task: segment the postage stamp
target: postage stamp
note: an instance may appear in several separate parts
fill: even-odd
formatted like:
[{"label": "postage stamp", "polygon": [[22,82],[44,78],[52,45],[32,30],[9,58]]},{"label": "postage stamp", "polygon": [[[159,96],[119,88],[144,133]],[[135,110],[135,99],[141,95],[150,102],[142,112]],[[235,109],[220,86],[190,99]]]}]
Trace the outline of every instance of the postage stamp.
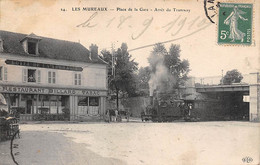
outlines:
[{"label": "postage stamp", "polygon": [[218,30],[218,44],[230,44],[247,45],[251,45],[252,43],[252,23],[253,5],[251,4],[229,3],[220,3],[219,6]]}]

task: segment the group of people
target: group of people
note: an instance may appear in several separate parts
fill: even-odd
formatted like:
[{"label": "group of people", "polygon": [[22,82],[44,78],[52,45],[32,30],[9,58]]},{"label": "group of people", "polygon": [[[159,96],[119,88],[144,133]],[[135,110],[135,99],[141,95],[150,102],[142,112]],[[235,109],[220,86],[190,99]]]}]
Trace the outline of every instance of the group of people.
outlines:
[{"label": "group of people", "polygon": [[190,116],[191,115],[191,111],[193,107],[193,105],[191,103],[187,104],[186,103],[182,103],[181,105],[180,103],[180,108],[184,117]]},{"label": "group of people", "polygon": [[[108,109],[106,112],[106,121],[109,122],[121,122],[122,120],[122,115],[126,117],[124,118],[128,119],[126,120],[129,121],[129,116],[127,112],[123,111],[120,113],[119,112],[117,109]],[[124,112],[126,113],[123,113]]]}]

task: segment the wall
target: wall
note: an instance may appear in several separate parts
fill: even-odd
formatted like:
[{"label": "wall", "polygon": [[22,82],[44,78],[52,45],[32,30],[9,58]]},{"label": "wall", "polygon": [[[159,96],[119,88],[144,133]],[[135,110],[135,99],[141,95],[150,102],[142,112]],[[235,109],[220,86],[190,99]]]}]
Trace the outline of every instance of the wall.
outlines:
[{"label": "wall", "polygon": [[249,92],[250,100],[250,121],[260,121],[260,77],[259,73],[253,73],[251,74],[250,83],[250,94]]},{"label": "wall", "polygon": [[[19,84],[25,84],[36,85],[38,84],[46,86],[68,87],[72,88],[72,87],[76,88],[77,87],[85,87],[91,89],[107,89],[106,82],[107,84],[107,76],[106,65],[96,64],[83,63],[77,62],[72,62],[55,60],[45,59],[40,59],[42,60],[36,59],[24,58],[12,56],[4,56],[5,58],[0,59],[0,65],[2,66],[6,66],[7,68],[8,80],[4,83]],[[12,65],[6,65],[5,62],[6,59],[17,60],[19,60],[31,62],[39,62],[43,63],[60,65],[73,66],[82,67],[84,71],[80,72],[79,72],[64,70],[53,69],[43,68],[31,67]],[[40,83],[23,83],[23,73],[22,73],[24,68],[36,69],[41,71],[41,79]],[[54,84],[49,84],[48,81],[48,71],[52,71],[56,72],[56,83]],[[74,73],[81,73],[82,75],[81,82],[82,86],[78,86],[74,85]]]}]

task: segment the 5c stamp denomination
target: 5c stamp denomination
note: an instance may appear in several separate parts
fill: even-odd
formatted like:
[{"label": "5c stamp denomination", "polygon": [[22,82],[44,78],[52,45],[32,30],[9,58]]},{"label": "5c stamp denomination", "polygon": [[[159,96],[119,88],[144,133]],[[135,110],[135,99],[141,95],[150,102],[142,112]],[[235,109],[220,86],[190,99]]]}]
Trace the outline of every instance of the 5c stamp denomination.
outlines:
[{"label": "5c stamp denomination", "polygon": [[219,5],[219,9],[218,30],[218,44],[230,44],[247,45],[251,45],[252,41],[252,23],[253,5],[251,4],[229,3],[220,3]]}]

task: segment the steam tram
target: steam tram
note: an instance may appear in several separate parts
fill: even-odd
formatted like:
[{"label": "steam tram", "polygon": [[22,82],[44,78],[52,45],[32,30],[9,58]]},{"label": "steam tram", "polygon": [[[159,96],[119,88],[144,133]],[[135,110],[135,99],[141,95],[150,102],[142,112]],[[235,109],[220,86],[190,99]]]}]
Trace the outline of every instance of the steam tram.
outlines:
[{"label": "steam tram", "polygon": [[171,122],[175,120],[192,121],[199,121],[199,120],[198,116],[195,116],[196,113],[192,112],[191,114],[191,106],[189,106],[183,101],[185,100],[177,99],[168,99],[169,97],[163,98],[165,99],[161,98],[160,99],[159,101],[157,97],[153,98],[154,97],[150,96],[150,105],[147,106],[145,111],[141,113],[141,117],[142,121],[148,121],[150,120],[154,122]]}]

